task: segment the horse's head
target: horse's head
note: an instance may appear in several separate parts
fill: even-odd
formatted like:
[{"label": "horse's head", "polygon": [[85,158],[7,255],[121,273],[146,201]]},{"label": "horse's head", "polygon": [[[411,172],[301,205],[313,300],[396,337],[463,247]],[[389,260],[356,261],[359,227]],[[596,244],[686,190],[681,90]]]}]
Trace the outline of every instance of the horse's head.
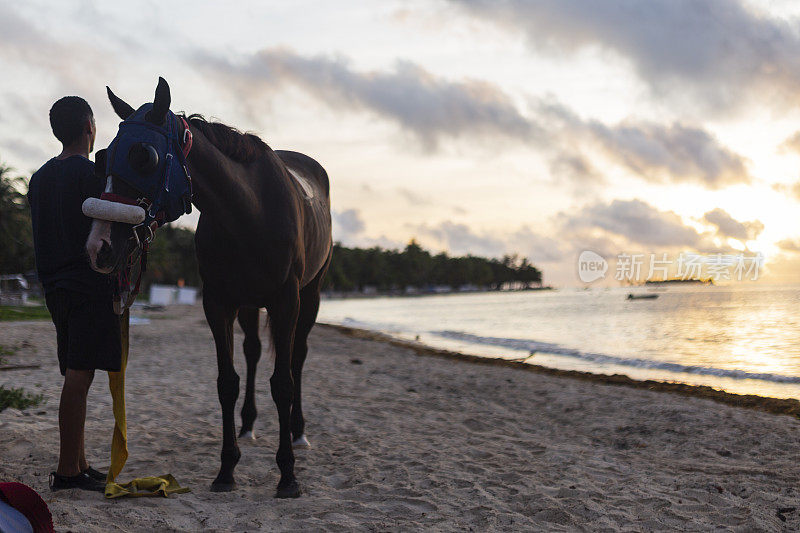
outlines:
[{"label": "horse's head", "polygon": [[113,109],[123,120],[117,134],[108,147],[96,154],[96,172],[106,180],[105,190],[100,199],[88,198],[83,206],[84,213],[95,219],[86,246],[93,270],[104,273],[112,273],[124,268],[133,254],[146,248],[158,227],[191,211],[192,188],[185,158],[191,147],[191,133],[185,120],[169,110],[171,100],[169,86],[163,78],[159,78],[153,103],[144,104],[136,110],[107,89]]}]

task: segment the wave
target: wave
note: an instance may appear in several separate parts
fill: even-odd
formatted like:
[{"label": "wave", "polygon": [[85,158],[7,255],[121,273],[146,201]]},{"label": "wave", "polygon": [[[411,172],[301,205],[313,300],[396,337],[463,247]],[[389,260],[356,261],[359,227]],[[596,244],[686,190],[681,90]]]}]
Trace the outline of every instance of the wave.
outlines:
[{"label": "wave", "polygon": [[400,325],[395,324],[358,320],[349,316],[344,318],[344,319],[333,321],[341,325],[354,328],[382,332],[392,334],[402,333],[404,330]]},{"label": "wave", "polygon": [[766,373],[755,373],[732,369],[725,369],[634,358],[627,358],[598,353],[584,352],[574,349],[567,348],[557,344],[524,339],[485,337],[458,331],[442,330],[429,333],[449,339],[526,351],[532,352],[540,352],[569,357],[597,363],[612,364],[631,367],[664,370],[671,372],[696,374],[730,378],[739,380],[752,379],[778,383],[800,384],[800,377]]}]

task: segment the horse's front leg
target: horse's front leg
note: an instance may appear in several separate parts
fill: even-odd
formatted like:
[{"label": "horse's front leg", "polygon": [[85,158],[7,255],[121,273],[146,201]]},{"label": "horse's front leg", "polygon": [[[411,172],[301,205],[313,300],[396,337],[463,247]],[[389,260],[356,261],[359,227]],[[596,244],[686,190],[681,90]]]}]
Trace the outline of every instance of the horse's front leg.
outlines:
[{"label": "horse's front leg", "polygon": [[235,370],[233,363],[233,325],[236,315],[236,307],[214,298],[210,291],[204,291],[203,303],[206,317],[214,338],[216,347],[218,368],[217,389],[222,411],[223,433],[223,443],[221,455],[221,466],[218,474],[211,487],[214,492],[232,491],[236,486],[233,474],[234,469],[240,458],[241,454],[237,444],[235,431],[234,410],[239,391],[239,377]]},{"label": "horse's front leg", "polygon": [[292,498],[300,496],[300,488],[294,476],[294,455],[292,449],[290,419],[294,387],[291,366],[294,336],[299,310],[299,283],[297,279],[290,278],[276,296],[275,300],[268,308],[275,352],[275,368],[270,380],[272,397],[277,407],[280,427],[279,446],[276,456],[281,475],[276,494],[278,498]]},{"label": "horse's front leg", "polygon": [[245,438],[255,439],[254,425],[257,415],[255,400],[255,382],[257,366],[261,355],[262,348],[258,333],[259,323],[259,308],[241,307],[238,313],[238,321],[244,333],[243,349],[247,366],[247,370],[245,396],[241,411],[242,426],[239,434],[239,438]]}]

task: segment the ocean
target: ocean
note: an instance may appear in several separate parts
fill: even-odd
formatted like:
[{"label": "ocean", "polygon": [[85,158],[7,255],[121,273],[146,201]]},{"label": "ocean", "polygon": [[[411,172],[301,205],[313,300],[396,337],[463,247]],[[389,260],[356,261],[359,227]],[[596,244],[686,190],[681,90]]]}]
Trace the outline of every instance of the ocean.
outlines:
[{"label": "ocean", "polygon": [[[610,374],[623,374],[634,378],[707,385],[736,393],[800,399],[800,286],[763,286],[754,284],[735,286],[671,286],[667,288],[606,288],[541,291],[463,293],[427,296],[332,299],[322,301],[318,321],[384,332],[404,339],[417,340],[430,346],[482,356],[515,359],[554,368]],[[627,294],[658,294],[656,299],[627,300]]]}]

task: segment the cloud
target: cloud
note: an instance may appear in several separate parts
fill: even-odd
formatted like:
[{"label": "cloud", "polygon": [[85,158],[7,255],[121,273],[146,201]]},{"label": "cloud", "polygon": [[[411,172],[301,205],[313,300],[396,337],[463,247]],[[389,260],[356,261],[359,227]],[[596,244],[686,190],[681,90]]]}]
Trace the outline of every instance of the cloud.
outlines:
[{"label": "cloud", "polygon": [[332,210],[332,230],[334,242],[339,242],[345,246],[368,247],[379,246],[388,249],[397,249],[405,246],[402,242],[391,239],[383,235],[376,237],[372,237],[367,234],[366,225],[359,210],[353,208],[342,210]]},{"label": "cloud", "polygon": [[581,154],[573,147],[571,153],[564,149],[550,160],[550,171],[557,181],[562,181],[562,178],[577,185],[582,188],[587,185],[601,185],[606,183],[606,179],[594,166],[585,155]]},{"label": "cloud", "polygon": [[365,224],[362,219],[360,212],[355,209],[347,209],[342,211],[332,210],[332,223],[334,240],[344,242],[351,240],[362,235],[365,229]]},{"label": "cloud", "polygon": [[800,253],[800,239],[785,239],[776,243],[779,248],[785,251],[797,253]]},{"label": "cloud", "polygon": [[703,238],[696,230],[685,225],[680,217],[672,211],[662,211],[638,199],[628,200],[617,199],[607,204],[599,203],[588,205],[573,213],[561,213],[558,217],[564,231],[577,237],[585,236],[603,237],[621,237],[633,244],[662,247],[684,247],[697,248],[704,245]]},{"label": "cloud", "polygon": [[488,234],[479,234],[465,224],[445,221],[435,225],[422,224],[416,227],[416,231],[427,237],[431,237],[443,248],[456,255],[471,254],[495,257],[501,256],[508,251],[505,242],[497,236]]},{"label": "cloud", "polygon": [[254,88],[276,88],[286,84],[298,86],[335,109],[345,108],[371,111],[396,123],[419,139],[424,145],[434,148],[441,137],[458,137],[464,134],[484,134],[529,140],[539,132],[537,126],[520,112],[507,94],[491,83],[468,79],[453,81],[438,77],[409,61],[398,61],[392,70],[363,72],[353,69],[346,59],[321,55],[306,57],[285,49],[267,49],[234,61],[204,53],[197,53],[193,59],[197,66],[225,76],[226,80],[239,80],[237,87],[246,87],[251,99],[257,92]]},{"label": "cloud", "polygon": [[630,125],[624,124],[611,128],[592,120],[590,128],[595,138],[605,149],[609,156],[644,177],[652,181],[700,182],[713,190],[734,183],[746,183],[751,180],[745,168],[743,158],[725,148],[705,130],[674,124],[670,126],[655,124]]},{"label": "cloud", "polygon": [[0,51],[5,58],[11,57],[22,60],[40,60],[42,55],[40,51],[42,46],[50,49],[54,44],[45,33],[41,31],[22,17],[7,3],[2,3],[0,7]]},{"label": "cloud", "polygon": [[778,94],[788,101],[796,100],[800,84],[800,35],[790,20],[773,18],[755,10],[751,3],[740,0],[650,0],[643,2],[628,0],[536,0],[451,0],[479,18],[487,19],[524,31],[532,48],[552,52],[572,53],[592,48],[612,51],[628,61],[640,78],[657,96],[683,98],[687,93],[708,110],[730,110],[745,99],[754,98],[765,101]]},{"label": "cloud", "polygon": [[530,259],[539,263],[552,263],[564,260],[570,252],[570,244],[554,238],[550,236],[541,234],[528,226],[523,226],[512,232],[508,238],[508,242],[513,246],[511,251],[518,252]]},{"label": "cloud", "polygon": [[[64,5],[42,17],[36,15],[37,11],[24,8],[21,2],[0,2],[0,79],[0,113],[5,128],[0,143],[0,154],[21,168],[35,168],[52,155],[50,151],[59,145],[51,133],[46,116],[53,102],[64,95],[81,95],[91,103],[102,135],[106,117],[112,116],[105,101],[104,86],[118,69],[120,61],[110,60],[122,47],[117,43],[120,39],[119,20],[107,17],[100,19],[91,15],[89,5],[81,7],[78,27],[70,20],[64,19],[62,24],[47,24],[57,10],[73,11],[69,5]],[[130,50],[141,50],[132,41],[126,41],[125,58]],[[114,38],[101,41],[100,36],[104,34]]]},{"label": "cloud", "polygon": [[759,279],[768,282],[779,282],[783,284],[800,284],[800,254],[796,253],[791,253],[787,254],[778,254],[774,257],[770,257],[765,267],[763,274],[759,272]]},{"label": "cloud", "polygon": [[779,147],[779,151],[784,153],[789,152],[800,153],[800,132],[796,132],[785,140]]},{"label": "cloud", "polygon": [[409,189],[402,187],[398,187],[397,190],[398,194],[406,200],[410,204],[416,206],[420,206],[433,205],[434,203],[431,198],[427,197],[423,194],[415,192]]},{"label": "cloud", "polygon": [[[46,72],[49,80],[55,78],[58,84],[68,90],[78,89],[85,92],[91,90],[95,77],[99,74],[106,72],[112,68],[107,55],[85,42],[61,42],[52,38],[52,33],[30,22],[15,11],[10,3],[0,3],[0,59],[19,63],[27,67],[32,66]],[[80,58],[81,68],[75,68],[75,59]],[[87,76],[86,72],[91,72],[93,76]]]},{"label": "cloud", "polygon": [[779,192],[790,195],[790,196],[799,201],[800,201],[800,181],[792,185],[784,184],[774,184],[773,189]]},{"label": "cloud", "polygon": [[757,220],[746,222],[741,222],[736,220],[728,213],[721,208],[717,208],[704,214],[703,220],[708,223],[717,227],[717,234],[721,236],[734,238],[742,242],[755,239],[764,230],[764,224]]},{"label": "cloud", "polygon": [[[734,183],[748,183],[752,179],[746,168],[746,160],[724,146],[706,130],[677,123],[669,125],[628,121],[610,126],[595,120],[584,120],[559,103],[543,102],[538,106],[542,116],[542,122],[560,131],[562,136],[568,139],[573,152],[578,149],[576,141],[581,143],[585,149],[594,150],[612,162],[626,168],[646,181],[658,183],[675,183],[688,182],[700,184],[710,189],[717,189]],[[597,179],[592,170],[586,168],[582,157],[570,164],[574,176]],[[574,161],[575,156],[568,156],[566,162]]]},{"label": "cloud", "polygon": [[656,183],[693,182],[714,189],[734,183],[745,183],[751,181],[743,158],[720,144],[714,136],[702,129],[677,123],[667,126],[651,123],[630,122],[609,126],[595,120],[583,120],[561,104],[539,101],[532,114],[523,114],[506,93],[488,82],[473,80],[454,81],[439,77],[408,61],[398,61],[392,70],[372,71],[356,71],[345,58],[325,56],[303,56],[286,49],[268,49],[233,60],[205,53],[197,53],[194,58],[196,65],[211,72],[247,99],[254,110],[259,106],[252,101],[264,97],[264,89],[275,90],[286,85],[298,86],[334,109],[367,110],[394,122],[415,136],[427,149],[434,150],[441,139],[473,135],[517,139],[547,153],[555,176],[580,185],[604,183],[604,179],[575,144],[576,137],[581,140],[585,148],[593,149],[614,163],[624,166],[641,178]]},{"label": "cloud", "polygon": [[426,244],[443,249],[454,255],[470,254],[491,257],[499,257],[506,254],[519,253],[537,264],[558,262],[565,258],[567,253],[567,244],[537,232],[526,226],[522,226],[508,233],[484,232],[473,229],[465,224],[445,221],[432,225],[426,224],[418,225],[414,229]]},{"label": "cloud", "polygon": [[8,151],[12,153],[16,156],[25,160],[32,161],[44,161],[53,156],[47,153],[42,147],[25,141],[24,139],[15,137],[2,137],[0,140],[0,146],[4,151]]}]

